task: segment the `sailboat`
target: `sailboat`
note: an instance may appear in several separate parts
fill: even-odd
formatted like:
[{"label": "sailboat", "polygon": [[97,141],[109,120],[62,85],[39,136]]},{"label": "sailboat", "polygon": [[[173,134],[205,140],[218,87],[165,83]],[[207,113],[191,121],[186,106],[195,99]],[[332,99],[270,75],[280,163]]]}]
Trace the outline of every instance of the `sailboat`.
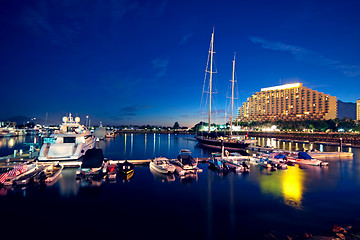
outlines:
[{"label": "sailboat", "polygon": [[226,150],[231,151],[236,151],[245,153],[244,149],[250,145],[250,143],[243,140],[240,140],[232,136],[233,109],[234,92],[235,62],[235,54],[233,62],[232,83],[232,95],[231,99],[232,101],[231,105],[230,130],[230,136],[219,137],[215,134],[211,132],[211,115],[212,93],[212,88],[213,66],[214,42],[214,30],[211,39],[210,48],[209,53],[210,51],[210,70],[206,69],[206,71],[210,74],[209,81],[209,113],[208,117],[209,125],[208,132],[204,134],[196,136],[196,138],[201,146],[214,149],[221,150],[222,144]]}]

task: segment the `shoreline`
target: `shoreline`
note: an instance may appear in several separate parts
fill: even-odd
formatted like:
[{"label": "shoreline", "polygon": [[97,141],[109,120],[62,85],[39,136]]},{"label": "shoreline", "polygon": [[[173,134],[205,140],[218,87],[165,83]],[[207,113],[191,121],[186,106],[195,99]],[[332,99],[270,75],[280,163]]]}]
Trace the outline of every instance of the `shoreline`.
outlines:
[{"label": "shoreline", "polygon": [[274,138],[285,141],[287,140],[291,140],[295,142],[303,142],[320,144],[329,145],[339,146],[342,141],[342,146],[347,147],[360,147],[360,134],[340,133],[322,133],[324,132],[308,133],[294,132],[290,133],[276,132],[249,132],[248,137],[263,137]]},{"label": "shoreline", "polygon": [[[294,132],[260,132],[251,131],[247,132],[235,132],[234,135],[248,135],[248,137],[260,137],[275,138],[281,141],[290,141],[304,143],[312,143],[328,145],[340,146],[340,140],[344,147],[355,147],[360,148],[360,134],[350,133],[334,133],[316,132],[312,133]],[[152,134],[156,133],[161,134],[181,134],[190,135],[196,133],[184,130],[132,130],[128,129],[126,130],[119,130],[115,133],[120,134],[128,134],[126,133],[135,134]]]}]

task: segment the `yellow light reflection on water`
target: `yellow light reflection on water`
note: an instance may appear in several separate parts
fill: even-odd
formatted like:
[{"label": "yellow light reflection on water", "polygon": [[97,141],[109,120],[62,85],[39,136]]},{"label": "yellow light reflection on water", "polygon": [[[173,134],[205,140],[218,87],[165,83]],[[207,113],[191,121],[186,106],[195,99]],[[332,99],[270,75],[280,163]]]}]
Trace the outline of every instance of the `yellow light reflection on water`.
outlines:
[{"label": "yellow light reflection on water", "polygon": [[302,198],[303,193],[304,189],[304,173],[298,166],[298,165],[293,166],[295,167],[288,167],[288,168],[284,173],[282,177],[282,191],[285,204],[298,208],[301,208]]},{"label": "yellow light reflection on water", "polygon": [[125,132],[124,137],[124,154],[126,154],[127,144],[127,135]]},{"label": "yellow light reflection on water", "polygon": [[13,138],[11,138],[8,142],[8,148],[13,148],[15,144],[15,142]]},{"label": "yellow light reflection on water", "polygon": [[260,179],[260,185],[262,193],[270,194],[276,197],[283,198],[285,204],[292,207],[300,209],[301,207],[304,188],[305,173],[297,165],[293,166],[289,166],[287,170],[281,170],[274,172],[270,175],[261,175],[259,181]]}]

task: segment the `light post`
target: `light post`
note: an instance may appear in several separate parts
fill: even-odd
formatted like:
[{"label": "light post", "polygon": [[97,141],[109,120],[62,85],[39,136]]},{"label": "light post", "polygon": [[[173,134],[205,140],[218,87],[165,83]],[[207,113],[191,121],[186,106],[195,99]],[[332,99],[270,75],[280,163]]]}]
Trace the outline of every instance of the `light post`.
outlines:
[{"label": "light post", "polygon": [[342,152],[342,138],[338,139],[340,140],[340,152]]}]

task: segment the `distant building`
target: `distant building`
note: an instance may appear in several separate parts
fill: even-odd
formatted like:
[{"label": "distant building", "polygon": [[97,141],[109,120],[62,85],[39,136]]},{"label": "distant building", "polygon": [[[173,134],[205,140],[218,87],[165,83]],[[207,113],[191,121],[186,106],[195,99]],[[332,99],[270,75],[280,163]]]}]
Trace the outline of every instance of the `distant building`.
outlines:
[{"label": "distant building", "polygon": [[357,100],[356,111],[356,117],[357,115],[356,120],[360,121],[360,99]]},{"label": "distant building", "polygon": [[301,83],[295,83],[293,84],[288,84],[272,87],[262,88],[261,91],[254,94],[250,97],[242,105],[239,109],[239,114],[237,121],[269,121],[283,120],[287,121],[306,120],[322,120],[335,119],[337,116],[337,102],[336,97],[304,87],[303,87]]}]

